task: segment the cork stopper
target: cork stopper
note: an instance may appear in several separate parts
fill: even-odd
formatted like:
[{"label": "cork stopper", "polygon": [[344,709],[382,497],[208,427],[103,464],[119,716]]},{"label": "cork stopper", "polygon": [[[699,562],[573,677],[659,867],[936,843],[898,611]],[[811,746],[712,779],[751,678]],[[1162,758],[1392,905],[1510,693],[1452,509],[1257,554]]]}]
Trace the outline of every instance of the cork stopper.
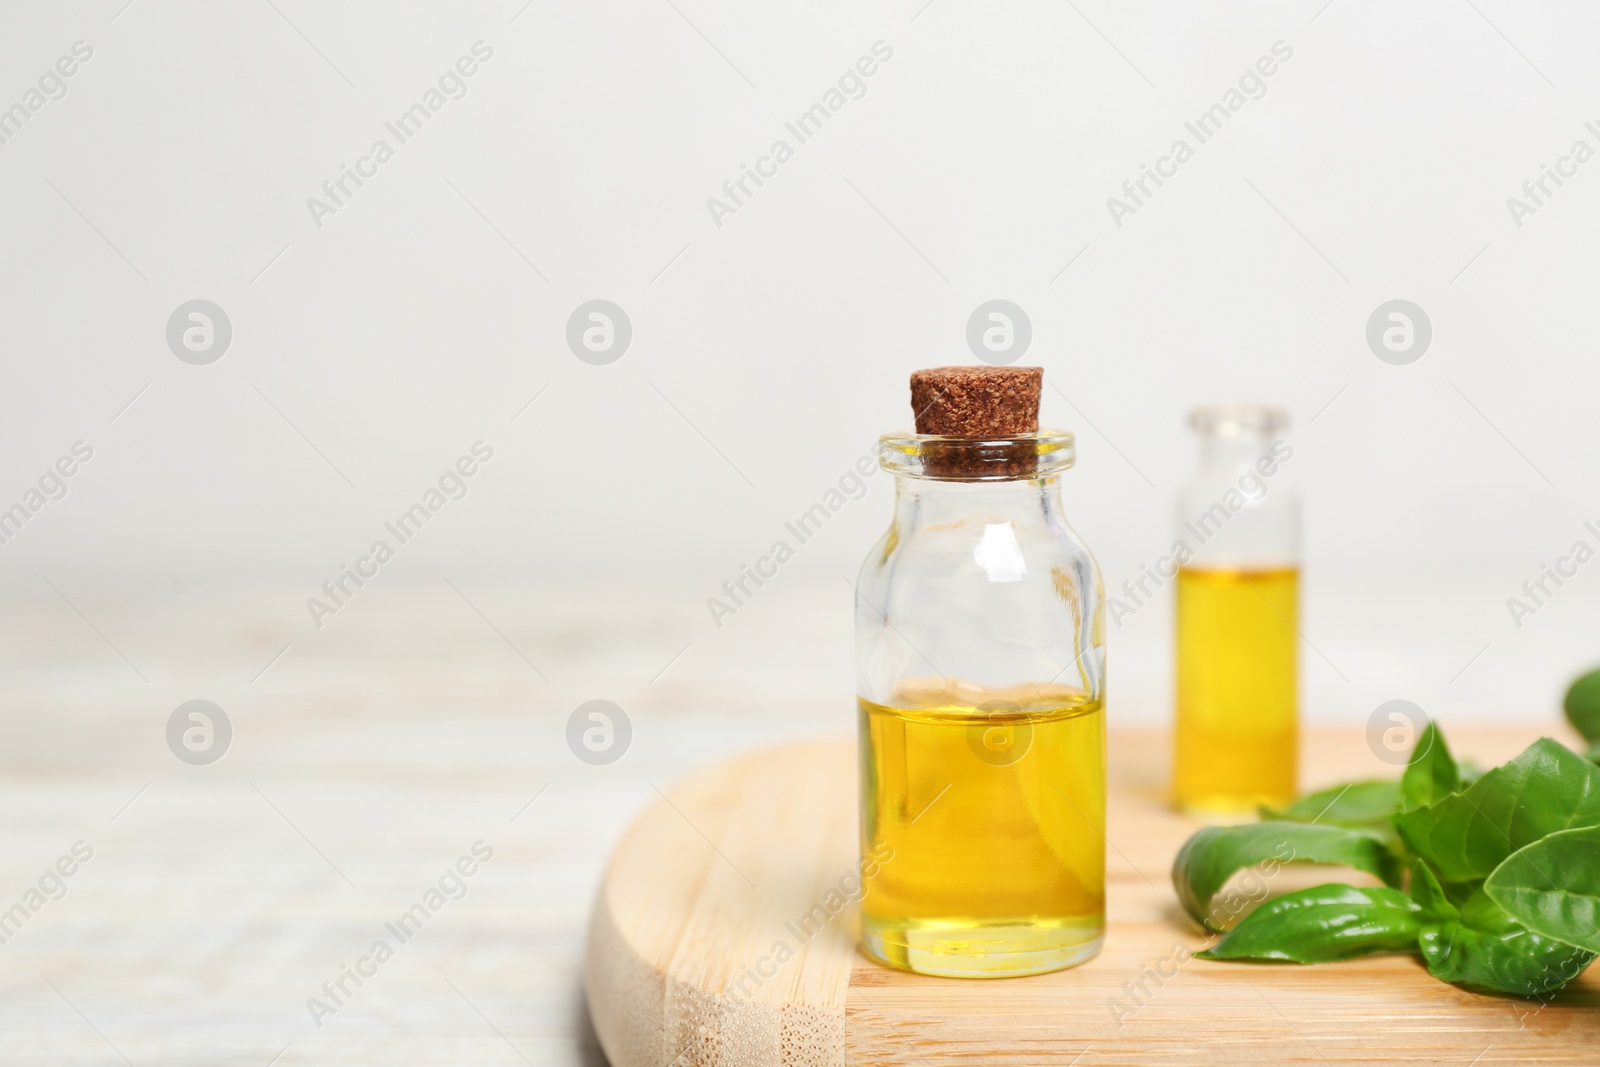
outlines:
[{"label": "cork stopper", "polygon": [[952,366],[914,371],[909,381],[916,428],[918,434],[977,439],[1005,438],[1037,432],[1042,380],[1042,367]]},{"label": "cork stopper", "polygon": [[924,476],[952,480],[1003,480],[1033,477],[1037,471],[1037,455],[1029,439],[1012,442],[1007,440],[1037,433],[1042,381],[1042,367],[951,366],[914,371],[909,379],[917,434],[950,439],[924,442],[918,448]]}]

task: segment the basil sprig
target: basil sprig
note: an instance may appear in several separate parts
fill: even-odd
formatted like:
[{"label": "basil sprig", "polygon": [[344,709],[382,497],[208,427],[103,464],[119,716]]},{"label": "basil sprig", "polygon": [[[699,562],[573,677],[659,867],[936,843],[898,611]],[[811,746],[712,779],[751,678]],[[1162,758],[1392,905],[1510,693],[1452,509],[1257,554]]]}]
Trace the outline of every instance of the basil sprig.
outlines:
[{"label": "basil sprig", "polygon": [[[1330,962],[1376,953],[1414,952],[1435,977],[1470,989],[1541,997],[1573,980],[1600,954],[1600,767],[1551,739],[1540,739],[1510,762],[1481,774],[1457,764],[1436,724],[1430,724],[1418,738],[1400,781],[1357,782],[1312,794],[1279,811],[1263,811],[1269,821],[1244,826],[1210,827],[1195,833],[1179,853],[1172,874],[1179,898],[1191,916],[1217,931],[1228,925],[1215,903],[1233,875],[1248,869],[1270,878],[1283,863],[1337,864],[1376,875],[1385,886],[1321,885],[1269,899],[1232,926],[1200,957],[1210,959]],[[1570,720],[1600,752],[1600,671],[1575,683],[1565,703]]]}]

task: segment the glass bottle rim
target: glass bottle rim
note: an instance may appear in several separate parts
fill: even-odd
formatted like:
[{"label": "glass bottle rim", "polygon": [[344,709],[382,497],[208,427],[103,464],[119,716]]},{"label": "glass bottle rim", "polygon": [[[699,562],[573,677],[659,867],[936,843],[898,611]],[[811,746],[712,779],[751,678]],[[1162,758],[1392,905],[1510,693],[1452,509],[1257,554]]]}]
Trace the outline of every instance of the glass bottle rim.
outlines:
[{"label": "glass bottle rim", "polygon": [[1201,406],[1191,409],[1189,416],[1190,428],[1199,434],[1215,438],[1270,437],[1287,429],[1289,425],[1288,411],[1281,406],[1262,404],[1226,404]]},{"label": "glass bottle rim", "polygon": [[896,475],[929,480],[967,482],[991,482],[1026,480],[1058,473],[1075,465],[1075,438],[1072,432],[1044,429],[1031,433],[1007,437],[971,438],[919,434],[903,431],[882,435],[877,443],[880,468]]}]

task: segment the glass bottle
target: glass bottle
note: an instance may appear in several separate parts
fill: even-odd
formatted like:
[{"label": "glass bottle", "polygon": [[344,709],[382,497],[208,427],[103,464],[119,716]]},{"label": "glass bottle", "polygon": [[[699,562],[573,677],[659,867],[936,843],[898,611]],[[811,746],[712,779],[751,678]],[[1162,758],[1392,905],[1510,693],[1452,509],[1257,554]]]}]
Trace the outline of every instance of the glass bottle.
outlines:
[{"label": "glass bottle", "polygon": [[1196,408],[1189,419],[1200,442],[1200,467],[1179,496],[1176,601],[1176,704],[1174,791],[1178,807],[1199,814],[1224,816],[1254,812],[1260,805],[1283,806],[1297,795],[1298,755],[1297,669],[1300,501],[1281,469],[1294,453],[1284,436],[1288,414],[1276,407],[1242,405]]},{"label": "glass bottle", "polygon": [[1040,973],[1081,963],[1099,951],[1104,927],[1105,778],[1103,590],[1095,560],[1065,520],[1060,493],[1061,474],[1075,462],[1073,435],[1047,430],[994,441],[894,433],[880,439],[880,465],[895,476],[896,507],[889,529],[864,562],[857,585],[856,620],[862,802],[861,849],[864,870],[873,870],[861,905],[862,943],[867,955],[896,967],[930,975],[996,977]]}]

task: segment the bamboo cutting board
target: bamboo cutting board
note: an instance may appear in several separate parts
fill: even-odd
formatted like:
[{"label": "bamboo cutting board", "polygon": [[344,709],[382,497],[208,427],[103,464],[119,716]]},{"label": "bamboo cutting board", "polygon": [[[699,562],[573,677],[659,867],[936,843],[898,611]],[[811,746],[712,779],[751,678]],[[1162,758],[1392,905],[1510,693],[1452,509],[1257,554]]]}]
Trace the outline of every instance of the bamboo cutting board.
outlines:
[{"label": "bamboo cutting board", "polygon": [[[1437,981],[1406,955],[1314,966],[1223,963],[1188,958],[1211,941],[1181,913],[1168,872],[1177,848],[1199,826],[1164,805],[1164,734],[1111,732],[1106,945],[1099,957],[1075,969],[1029,978],[977,980],[926,978],[878,966],[855,951],[855,910],[846,900],[856,863],[856,765],[854,741],[831,741],[769,749],[705,769],[662,795],[629,829],[612,858],[593,911],[586,961],[587,999],[596,1030],[614,1067],[756,1067],[855,1064],[1083,1064],[1430,1063],[1468,1065],[1600,1064],[1600,971],[1584,975],[1549,1002],[1473,994]],[[1359,733],[1307,735],[1306,786],[1397,773],[1369,753]],[[1450,730],[1453,750],[1487,765],[1508,759],[1538,735],[1532,732]],[[1273,892],[1352,876],[1287,868]],[[799,920],[820,905],[828,918],[818,929]]]}]

